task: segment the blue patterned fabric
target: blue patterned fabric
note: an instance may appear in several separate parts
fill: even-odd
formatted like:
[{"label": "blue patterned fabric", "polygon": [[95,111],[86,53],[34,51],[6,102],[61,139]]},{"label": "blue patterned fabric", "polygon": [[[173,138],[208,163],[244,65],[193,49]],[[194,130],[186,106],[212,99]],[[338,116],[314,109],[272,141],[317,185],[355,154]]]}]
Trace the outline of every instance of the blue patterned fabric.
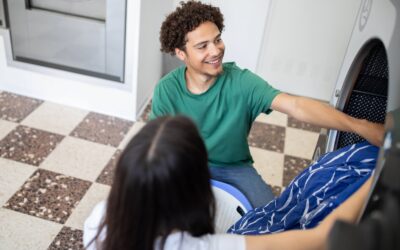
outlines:
[{"label": "blue patterned fabric", "polygon": [[366,181],[371,174],[375,166],[379,148],[376,147],[366,142],[354,144],[326,154],[322,156],[319,160],[300,173],[288,186],[281,195],[262,207],[257,208],[248,212],[236,223],[227,231],[231,233],[249,235],[265,234],[279,232],[291,229],[307,229],[316,226],[327,215],[340,204],[350,196]]}]

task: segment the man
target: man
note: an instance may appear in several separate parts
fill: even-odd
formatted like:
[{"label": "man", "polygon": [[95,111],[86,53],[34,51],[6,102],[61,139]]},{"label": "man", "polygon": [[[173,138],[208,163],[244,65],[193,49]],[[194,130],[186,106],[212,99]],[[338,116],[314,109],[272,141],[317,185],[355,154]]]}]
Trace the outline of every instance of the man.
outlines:
[{"label": "man", "polygon": [[260,113],[269,113],[273,110],[282,112],[299,120],[323,127],[358,133],[376,146],[380,144],[383,136],[383,126],[363,120],[359,120],[346,115],[325,104],[307,98],[288,95],[273,88],[265,81],[248,70],[242,70],[233,63],[222,63],[225,47],[221,37],[221,33],[224,27],[222,14],[217,7],[199,2],[189,1],[180,6],[168,16],[162,25],[160,33],[161,50],[176,56],[185,63],[185,67],[181,67],[164,76],[156,87],[153,97],[151,118],[169,114],[181,114],[189,116],[197,125],[207,145],[210,169],[213,179],[228,183],[236,187],[243,192],[255,207],[264,205],[274,198],[271,189],[262,179],[252,165],[253,160],[250,154],[247,138],[253,122]]}]

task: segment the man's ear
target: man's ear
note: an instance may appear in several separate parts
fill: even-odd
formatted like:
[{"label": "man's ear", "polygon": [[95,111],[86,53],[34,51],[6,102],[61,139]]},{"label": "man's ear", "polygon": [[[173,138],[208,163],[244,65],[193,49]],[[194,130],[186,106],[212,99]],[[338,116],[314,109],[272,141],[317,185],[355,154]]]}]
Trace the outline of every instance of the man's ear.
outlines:
[{"label": "man's ear", "polygon": [[175,53],[176,57],[182,61],[184,61],[186,57],[185,51],[182,50],[178,48],[175,48]]}]

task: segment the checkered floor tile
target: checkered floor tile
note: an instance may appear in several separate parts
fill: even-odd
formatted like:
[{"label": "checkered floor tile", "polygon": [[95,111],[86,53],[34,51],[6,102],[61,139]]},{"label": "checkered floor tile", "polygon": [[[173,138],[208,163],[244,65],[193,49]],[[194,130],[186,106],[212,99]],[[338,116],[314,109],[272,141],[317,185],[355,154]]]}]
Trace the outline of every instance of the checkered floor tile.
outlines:
[{"label": "checkered floor tile", "polygon": [[[6,92],[0,92],[0,249],[82,249],[82,233],[83,223],[95,205],[106,198],[109,192],[116,162],[121,152],[129,141],[145,124],[148,118],[149,106],[139,121],[135,123],[117,118],[68,107]],[[269,115],[260,115],[254,124],[248,139],[255,167],[266,182],[271,184],[276,195],[303,169],[309,164],[319,136],[320,128],[302,123],[277,112],[273,112]]]}]

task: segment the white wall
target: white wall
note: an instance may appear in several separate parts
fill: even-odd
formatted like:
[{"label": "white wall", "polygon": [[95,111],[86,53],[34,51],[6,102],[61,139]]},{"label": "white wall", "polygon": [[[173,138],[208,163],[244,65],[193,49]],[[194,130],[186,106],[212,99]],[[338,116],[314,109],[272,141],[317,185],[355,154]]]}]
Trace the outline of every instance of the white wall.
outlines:
[{"label": "white wall", "polygon": [[[241,0],[203,0],[202,2],[211,4],[220,8],[224,16],[225,31],[221,34],[226,46],[225,62],[231,61],[235,61],[240,67],[249,69],[255,72],[257,64],[259,52],[261,48],[263,33],[269,7],[271,0],[249,0],[245,1]],[[177,6],[181,0],[174,0],[174,6]]]},{"label": "white wall", "polygon": [[324,100],[330,100],[350,37],[361,0],[350,1],[344,0],[331,1],[327,0],[314,1],[310,0],[299,1],[283,0],[276,0],[272,2],[265,29],[265,35],[259,61],[256,72],[274,86],[284,91],[298,95],[302,95]]},{"label": "white wall", "polygon": [[139,47],[140,45],[139,53],[138,74],[136,98],[136,105],[138,113],[145,107],[152,94],[154,87],[161,77],[162,71],[162,52],[160,51],[159,32],[161,24],[165,17],[172,9],[172,0],[143,0],[140,11],[140,19],[141,27],[139,37]]},{"label": "white wall", "polygon": [[[226,54],[225,61],[236,61],[239,66],[255,71],[276,87],[288,92],[326,100],[330,99],[336,78],[348,41],[359,4],[361,0],[351,1],[342,0],[334,1],[323,0],[319,1],[261,0],[250,0],[246,1],[236,0],[225,1],[221,0],[203,0],[221,8],[225,18],[225,29],[223,36],[226,46]],[[180,0],[143,0],[139,1],[128,1],[125,85],[104,80],[48,68],[16,62],[10,62],[10,48],[8,32],[0,31],[0,47],[0,89],[38,98],[133,120],[148,100],[156,83],[161,75],[161,56],[158,35],[160,25],[166,14],[173,10]]]}]

